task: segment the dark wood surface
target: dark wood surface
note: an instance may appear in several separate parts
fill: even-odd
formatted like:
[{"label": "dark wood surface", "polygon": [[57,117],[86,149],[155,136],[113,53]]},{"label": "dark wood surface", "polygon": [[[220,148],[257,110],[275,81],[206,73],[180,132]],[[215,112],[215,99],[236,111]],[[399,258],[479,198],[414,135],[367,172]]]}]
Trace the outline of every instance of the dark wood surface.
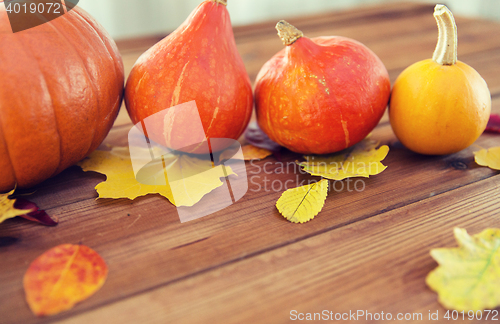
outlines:
[{"label": "dark wood surface", "polygon": [[[282,191],[264,190],[265,181],[313,179],[301,174],[265,174],[261,168],[271,171],[279,166],[273,157],[246,166],[251,181],[248,193],[238,203],[207,217],[181,224],[174,206],[160,196],[148,196],[133,200],[96,200],[95,185],[106,178],[102,175],[82,172],[78,167],[73,167],[37,187],[30,199],[61,220],[57,227],[47,228],[18,218],[0,224],[0,323],[46,323],[54,321],[79,323],[289,323],[291,310],[306,313],[327,310],[337,313],[361,310],[373,313],[423,313],[423,322],[427,322],[429,312],[439,311],[440,320],[446,311],[437,301],[437,295],[425,285],[425,276],[437,266],[429,254],[431,248],[456,246],[452,230],[455,226],[466,228],[472,235],[490,227],[500,227],[500,177],[498,172],[475,165],[472,152],[481,147],[487,148],[500,145],[500,135],[483,134],[473,147],[453,155],[441,157],[420,156],[407,150],[397,141],[385,116],[372,135],[392,149],[384,163],[389,167],[383,174],[365,180],[366,188],[363,192],[332,192],[328,197],[323,211],[311,222],[300,225],[289,223],[276,211],[275,204]],[[359,40],[372,49],[386,65],[393,81],[404,68],[417,61],[431,57],[437,40],[437,29],[432,6],[405,3],[380,6],[288,20],[309,36],[340,35]],[[22,278],[30,262],[46,250],[63,243],[82,243],[96,250],[110,266],[108,280],[100,291],[71,310],[49,318],[38,319],[30,311],[24,299]],[[459,36],[459,59],[474,67],[486,80],[492,93],[494,113],[500,110],[500,23],[457,17]],[[252,80],[263,64],[283,46],[274,29],[275,21],[256,25],[234,28],[237,44]],[[153,37],[119,42],[127,72],[143,51],[161,38]],[[123,109],[105,144],[127,145],[126,135],[132,125]],[[284,153],[283,162],[296,161],[297,155]]]}]

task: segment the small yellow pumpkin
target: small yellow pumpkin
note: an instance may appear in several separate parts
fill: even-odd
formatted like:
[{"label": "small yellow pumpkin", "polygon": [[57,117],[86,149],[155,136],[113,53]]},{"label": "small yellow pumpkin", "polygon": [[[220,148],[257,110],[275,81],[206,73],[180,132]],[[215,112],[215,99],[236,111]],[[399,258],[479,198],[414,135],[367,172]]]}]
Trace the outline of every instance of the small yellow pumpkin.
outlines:
[{"label": "small yellow pumpkin", "polygon": [[475,142],[485,129],[491,112],[491,97],[487,84],[477,71],[468,65],[457,60],[457,29],[454,18],[450,10],[445,5],[436,5],[434,13],[439,29],[439,39],[433,58],[418,62],[405,69],[397,79],[392,90],[389,113],[391,126],[394,132],[403,145],[414,152],[430,155],[442,155],[455,153],[468,147]]}]

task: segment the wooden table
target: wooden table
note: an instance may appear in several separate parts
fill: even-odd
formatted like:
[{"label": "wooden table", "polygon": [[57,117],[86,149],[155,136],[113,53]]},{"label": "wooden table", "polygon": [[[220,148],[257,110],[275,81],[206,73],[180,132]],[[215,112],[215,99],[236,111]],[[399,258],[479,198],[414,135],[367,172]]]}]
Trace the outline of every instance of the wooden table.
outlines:
[{"label": "wooden table", "polygon": [[[445,311],[437,301],[437,295],[425,285],[425,276],[437,266],[429,254],[431,248],[456,246],[451,229],[458,226],[475,234],[489,227],[500,227],[500,176],[498,172],[475,165],[472,153],[479,146],[487,148],[500,145],[500,135],[484,134],[473,147],[453,155],[441,157],[420,156],[405,149],[397,141],[385,116],[372,136],[391,147],[384,174],[367,179],[364,192],[334,192],[328,197],[323,211],[311,222],[300,225],[289,223],[276,211],[275,204],[282,192],[255,190],[265,179],[286,181],[296,179],[297,174],[255,174],[267,162],[267,170],[274,170],[276,160],[269,158],[247,167],[254,181],[245,197],[226,209],[201,219],[181,224],[174,206],[160,196],[148,196],[134,200],[96,200],[95,185],[105,179],[103,175],[82,172],[78,167],[73,167],[38,187],[30,199],[60,219],[58,227],[48,228],[20,219],[9,220],[0,225],[0,323],[46,323],[54,321],[73,323],[288,323],[291,311],[310,313],[327,310],[339,313],[361,310],[373,313],[423,313],[424,323],[429,313],[438,311],[441,319]],[[289,20],[308,36],[341,35],[359,40],[372,49],[386,65],[393,81],[404,68],[417,61],[431,57],[438,36],[432,6],[412,4],[393,4]],[[103,289],[71,310],[49,318],[35,319],[24,300],[22,278],[30,262],[46,250],[60,244],[80,242],[96,250],[109,264],[109,275]],[[476,68],[488,82],[493,98],[493,112],[500,113],[500,23],[457,17],[459,36],[459,59]],[[274,30],[274,22],[235,28],[238,46],[252,80],[264,62],[283,47]],[[151,38],[119,43],[128,72],[139,55],[160,38]],[[132,125],[123,111],[105,143],[126,146],[126,134]],[[283,161],[294,161],[298,156],[285,153]],[[311,179],[300,174],[298,179]]]}]

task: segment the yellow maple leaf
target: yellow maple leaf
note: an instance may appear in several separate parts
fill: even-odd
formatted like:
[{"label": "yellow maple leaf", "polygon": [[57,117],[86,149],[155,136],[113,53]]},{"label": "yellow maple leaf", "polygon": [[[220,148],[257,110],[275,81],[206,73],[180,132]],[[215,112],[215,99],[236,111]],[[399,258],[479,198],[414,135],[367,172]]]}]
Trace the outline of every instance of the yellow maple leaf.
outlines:
[{"label": "yellow maple leaf", "polygon": [[474,152],[475,158],[475,162],[479,165],[488,167],[492,169],[499,170],[500,170],[500,147],[495,147],[487,150],[488,149],[483,149],[477,152]]},{"label": "yellow maple leaf", "polygon": [[14,188],[13,190],[5,194],[0,194],[0,223],[1,223],[7,219],[27,214],[33,211],[32,209],[28,210],[21,210],[14,207],[15,201],[17,200],[13,199],[10,199],[9,196],[13,194],[15,190]]},{"label": "yellow maple leaf", "polygon": [[[130,157],[129,149],[125,147],[115,147],[110,151],[96,151],[78,164],[84,171],[93,171],[107,175],[107,180],[97,185],[96,189],[100,198],[127,198],[132,200],[138,197],[150,194],[159,194],[167,198],[177,207],[184,206],[191,207],[202,199],[206,194],[223,185],[221,178],[234,174],[230,167],[222,165],[214,166],[211,161],[204,160],[185,154],[175,154],[171,153],[162,155],[161,159],[150,163],[140,170],[137,176],[141,178],[141,183],[137,181]],[[143,156],[149,156],[149,152],[145,149]],[[138,151],[142,148],[133,148]]]},{"label": "yellow maple leaf", "polygon": [[254,160],[259,160],[264,159],[269,156],[273,154],[272,152],[266,149],[256,147],[256,146],[249,144],[242,146],[242,149],[245,161]]},{"label": "yellow maple leaf", "polygon": [[290,189],[284,192],[277,202],[276,206],[280,213],[289,221],[295,223],[304,223],[311,220],[322,210],[327,196],[329,183],[327,179],[323,179],[318,182],[296,188]]},{"label": "yellow maple leaf", "polygon": [[384,145],[377,149],[376,148],[380,143],[369,139],[366,139],[356,145],[348,149],[336,154],[321,156],[305,156],[306,162],[300,163],[304,170],[312,175],[334,180],[341,180],[353,177],[367,177],[379,174],[384,171],[387,167],[380,162],[385,159],[389,151],[389,147]]},{"label": "yellow maple leaf", "polygon": [[426,279],[427,285],[439,294],[439,302],[446,308],[461,311],[493,309],[500,305],[500,260],[500,229],[487,229],[476,235],[470,236],[465,229],[455,228],[454,234],[459,246],[458,248],[447,248],[433,249],[430,254],[440,265],[428,275]]}]

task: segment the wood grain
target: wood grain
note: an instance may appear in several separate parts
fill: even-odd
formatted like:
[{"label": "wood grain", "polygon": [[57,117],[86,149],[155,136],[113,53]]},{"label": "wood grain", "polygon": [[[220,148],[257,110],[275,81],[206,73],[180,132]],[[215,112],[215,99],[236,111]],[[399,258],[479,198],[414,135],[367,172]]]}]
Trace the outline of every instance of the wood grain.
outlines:
[{"label": "wood grain", "polygon": [[[279,323],[289,321],[289,312],[293,309],[303,312],[365,310],[373,312],[420,312],[427,316],[429,310],[443,312],[436,295],[425,286],[425,275],[436,266],[428,253],[432,247],[453,246],[452,227],[461,226],[475,233],[486,227],[500,226],[495,213],[499,206],[499,172],[475,165],[472,153],[478,147],[500,146],[499,135],[484,134],[472,148],[453,155],[442,157],[425,157],[409,152],[397,142],[385,117],[372,135],[392,150],[384,163],[389,167],[382,175],[365,180],[366,189],[361,192],[344,190],[330,193],[323,211],[314,221],[301,225],[291,224],[280,216],[274,205],[284,189],[275,187],[289,180],[295,185],[315,178],[299,173],[294,163],[300,156],[285,152],[282,162],[289,164],[289,173],[280,172],[279,165],[274,158],[246,164],[250,182],[248,194],[238,203],[210,216],[184,224],[180,223],[175,209],[164,197],[148,196],[134,200],[96,200],[95,185],[106,178],[101,175],[83,172],[75,166],[38,187],[30,198],[51,214],[59,216],[60,224],[54,228],[47,228],[18,219],[8,220],[0,226],[0,323],[47,323],[55,320],[74,323],[150,323]],[[432,13],[432,5],[392,4],[358,10],[289,20],[309,36],[340,35],[355,38],[373,49],[388,67],[392,81],[408,65],[431,56],[436,43],[437,29]],[[59,244],[80,242],[96,250],[109,264],[109,276],[105,285],[96,295],[67,312],[51,318],[36,319],[25,305],[21,279],[29,263],[46,250]],[[488,83],[493,95],[493,110],[500,113],[500,42],[500,25],[491,22],[457,17],[459,28],[459,58],[476,68]],[[283,46],[274,31],[274,21],[235,29],[238,46],[252,80],[263,64]],[[128,72],[139,55],[161,37],[119,43]],[[131,126],[126,111],[122,110],[120,117],[104,144],[127,145],[127,133]]]},{"label": "wood grain", "polygon": [[[487,227],[500,227],[498,215],[500,190],[498,183],[500,179],[498,175],[487,180],[476,183],[439,195],[333,230],[297,241],[225,266],[86,313],[69,320],[64,323],[82,323],[86,321],[101,320],[107,323],[122,323],[129,318],[138,317],[145,319],[149,323],[162,323],[165,318],[177,323],[289,323],[291,309],[306,313],[321,312],[325,310],[341,313],[360,310],[372,313],[411,314],[420,313],[424,322],[428,322],[428,314],[438,312],[443,323],[444,310],[435,304],[436,295],[425,286],[424,277],[437,266],[428,253],[432,248],[456,246],[452,233],[455,226],[466,228],[472,235]],[[361,322],[365,322],[366,317],[361,317]]]}]

